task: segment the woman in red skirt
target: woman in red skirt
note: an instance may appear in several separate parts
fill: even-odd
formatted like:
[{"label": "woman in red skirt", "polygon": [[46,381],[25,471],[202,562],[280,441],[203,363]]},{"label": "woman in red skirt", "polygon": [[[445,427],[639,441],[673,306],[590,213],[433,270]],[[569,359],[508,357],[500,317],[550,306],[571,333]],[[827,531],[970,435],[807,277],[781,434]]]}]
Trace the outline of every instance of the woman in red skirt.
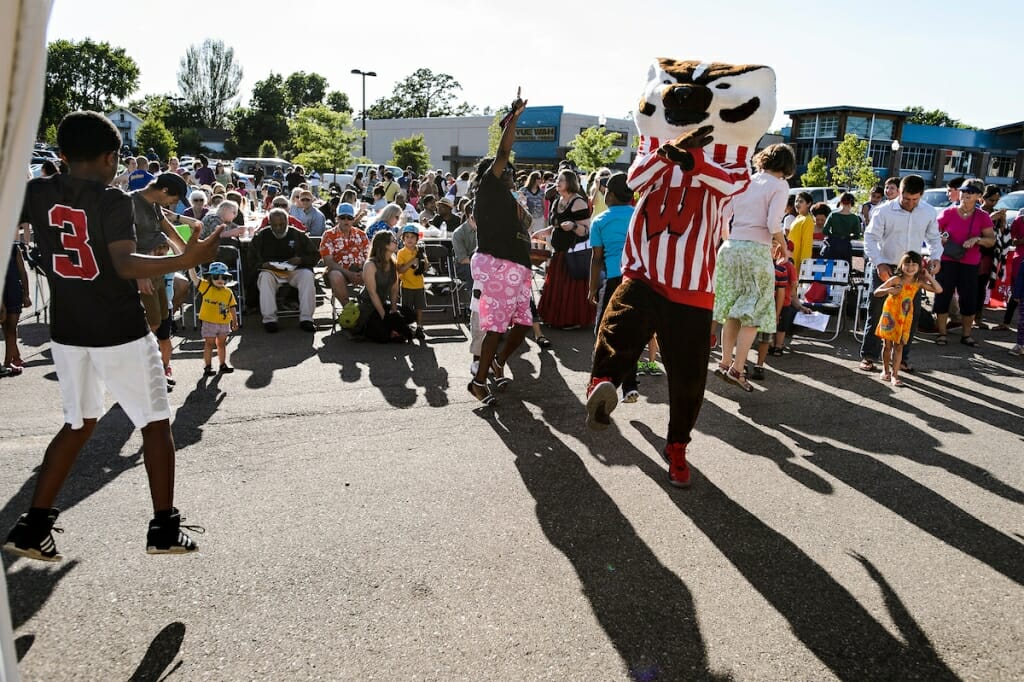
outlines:
[{"label": "woman in red skirt", "polygon": [[570,276],[565,253],[574,245],[587,239],[589,230],[591,210],[588,200],[581,194],[578,175],[572,170],[564,169],[559,173],[557,181],[557,200],[552,203],[549,222],[552,228],[550,243],[555,253],[548,264],[545,282],[539,305],[539,313],[545,324],[555,327],[570,328],[594,325],[596,308],[588,299],[588,278],[574,279]]}]

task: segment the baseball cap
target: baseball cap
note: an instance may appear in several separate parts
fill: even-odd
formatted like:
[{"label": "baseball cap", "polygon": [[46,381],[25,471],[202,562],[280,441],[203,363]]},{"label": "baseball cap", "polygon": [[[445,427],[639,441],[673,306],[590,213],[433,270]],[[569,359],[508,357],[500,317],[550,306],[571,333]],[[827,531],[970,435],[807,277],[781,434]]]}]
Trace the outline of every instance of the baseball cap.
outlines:
[{"label": "baseball cap", "polygon": [[419,232],[419,228],[415,225],[411,224],[407,224],[402,228],[401,233],[404,234],[409,233],[416,234],[418,237]]},{"label": "baseball cap", "polygon": [[345,203],[339,204],[336,211],[336,215],[341,216],[346,216],[355,217],[355,210],[354,206],[350,203]]},{"label": "baseball cap", "polygon": [[266,184],[265,188],[268,194],[276,194],[279,190],[279,189],[276,185],[272,184]]},{"label": "baseball cap", "polygon": [[612,193],[619,201],[626,203],[632,202],[633,197],[633,191],[628,185],[626,179],[626,174],[621,172],[617,172],[608,177],[607,187],[607,191]]},{"label": "baseball cap", "polygon": [[182,177],[172,172],[164,172],[156,176],[153,185],[154,189],[165,189],[168,194],[182,198],[187,197],[188,189],[186,184]]}]

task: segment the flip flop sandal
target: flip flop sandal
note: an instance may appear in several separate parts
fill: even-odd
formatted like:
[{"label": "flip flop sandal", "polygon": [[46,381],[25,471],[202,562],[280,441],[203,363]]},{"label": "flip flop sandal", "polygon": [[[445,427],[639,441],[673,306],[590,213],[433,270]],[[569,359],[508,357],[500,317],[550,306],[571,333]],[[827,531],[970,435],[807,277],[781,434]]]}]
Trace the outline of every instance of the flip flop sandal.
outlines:
[{"label": "flip flop sandal", "polygon": [[535,341],[540,348],[546,349],[552,347],[552,343],[546,336],[540,335],[542,336],[537,337]]},{"label": "flip flop sandal", "polygon": [[469,383],[467,387],[468,392],[485,406],[491,406],[495,401],[495,396],[488,390],[486,383],[482,384],[478,383],[474,380]]},{"label": "flip flop sandal", "polygon": [[884,382],[889,382],[892,378],[891,374],[884,373],[880,375],[881,380]]},{"label": "flip flop sandal", "polygon": [[971,336],[962,336],[960,340],[960,344],[966,345],[972,347],[976,346],[977,344],[976,340]]},{"label": "flip flop sandal", "polygon": [[891,385],[894,387],[903,387],[905,384],[900,379],[896,377],[892,377],[891,381]]},{"label": "flip flop sandal", "polygon": [[872,372],[876,371],[876,367],[875,362],[869,359],[865,358],[861,360],[859,365],[859,369],[866,372]]},{"label": "flip flop sandal", "polygon": [[946,335],[940,335],[935,339],[935,344],[938,345],[944,346],[948,344],[948,339]]},{"label": "flip flop sandal", "polygon": [[900,371],[908,373],[913,374],[915,370],[914,367],[905,361],[901,361]]}]

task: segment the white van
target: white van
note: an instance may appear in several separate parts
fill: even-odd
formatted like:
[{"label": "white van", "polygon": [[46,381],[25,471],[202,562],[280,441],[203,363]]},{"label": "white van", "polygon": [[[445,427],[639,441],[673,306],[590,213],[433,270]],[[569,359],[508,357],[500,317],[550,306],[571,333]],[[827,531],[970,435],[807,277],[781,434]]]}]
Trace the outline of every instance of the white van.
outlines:
[{"label": "white van", "polygon": [[275,170],[280,170],[282,174],[286,173],[288,168],[292,165],[289,162],[279,158],[269,158],[241,157],[235,159],[232,164],[233,169],[237,172],[249,175],[253,174],[258,166],[262,166],[266,177],[271,177]]}]

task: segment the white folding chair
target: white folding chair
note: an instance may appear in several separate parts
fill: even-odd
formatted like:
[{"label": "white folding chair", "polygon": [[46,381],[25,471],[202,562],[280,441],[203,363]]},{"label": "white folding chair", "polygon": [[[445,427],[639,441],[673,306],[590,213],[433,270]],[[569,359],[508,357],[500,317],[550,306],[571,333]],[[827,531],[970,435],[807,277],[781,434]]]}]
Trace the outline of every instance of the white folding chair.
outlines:
[{"label": "white folding chair", "polygon": [[838,336],[843,325],[845,298],[850,287],[849,276],[849,264],[846,260],[807,259],[802,262],[798,279],[799,283],[798,293],[802,301],[809,287],[816,283],[824,285],[827,293],[825,299],[819,302],[804,302],[806,306],[818,312],[828,314],[830,318],[835,317],[835,328],[830,332],[827,324],[824,332],[833,334],[826,339],[833,342]]},{"label": "white folding chair", "polygon": [[856,288],[857,303],[855,310],[852,333],[858,342],[863,341],[864,329],[873,292],[872,284],[875,270],[874,264],[869,261],[866,263],[862,282]]}]

